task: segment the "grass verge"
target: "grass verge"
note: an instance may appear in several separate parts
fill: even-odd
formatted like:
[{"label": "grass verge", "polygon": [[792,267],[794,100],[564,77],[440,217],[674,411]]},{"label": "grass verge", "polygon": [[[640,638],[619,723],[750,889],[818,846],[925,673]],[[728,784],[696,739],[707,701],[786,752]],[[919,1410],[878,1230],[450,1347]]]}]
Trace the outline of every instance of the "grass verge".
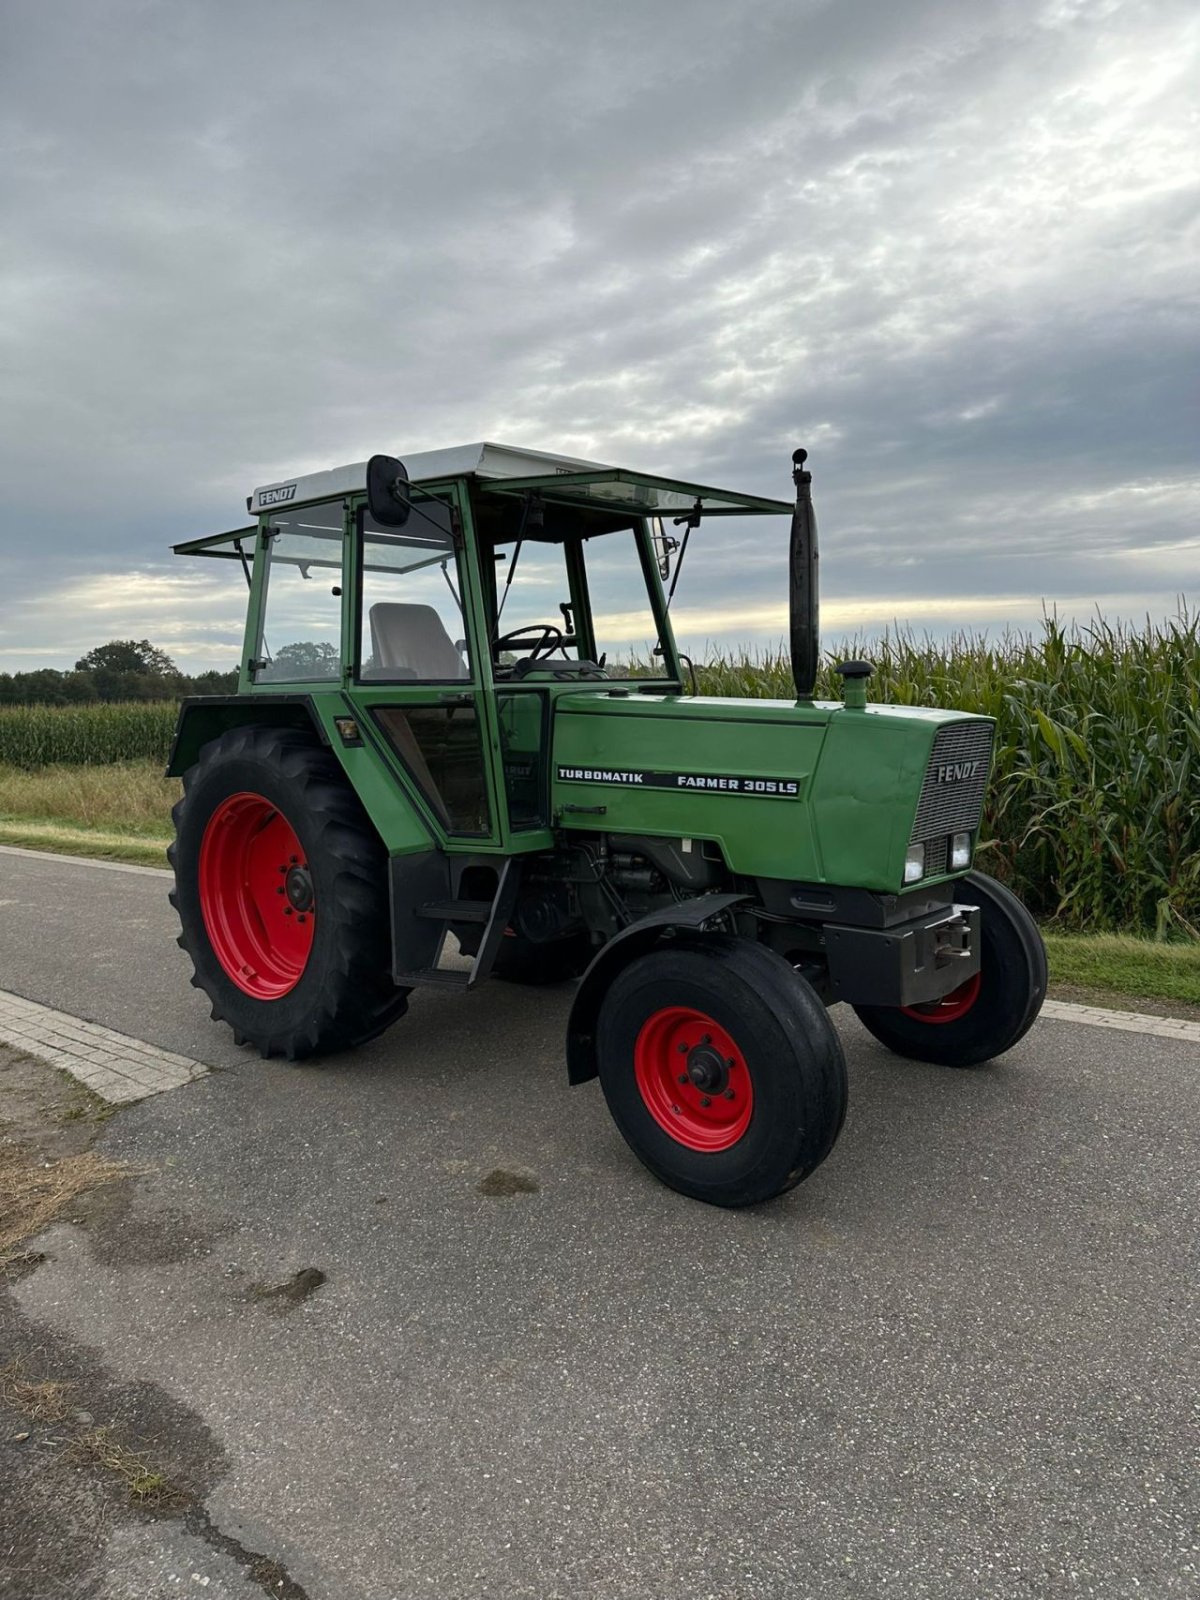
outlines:
[{"label": "grass verge", "polygon": [[178,782],[164,778],[158,765],[148,761],[133,761],[102,766],[58,765],[29,771],[10,764],[0,764],[0,843],[150,866],[165,866],[165,852],[170,836],[170,811],[181,790]]},{"label": "grass verge", "polygon": [[1044,931],[1052,985],[1064,985],[1079,989],[1180,1003],[1185,1006],[1200,1007],[1200,942],[1169,943],[1116,934],[1080,935]]},{"label": "grass verge", "polygon": [[54,823],[0,819],[0,843],[30,849],[165,868],[168,839],[149,839],[94,829],[80,828]]}]

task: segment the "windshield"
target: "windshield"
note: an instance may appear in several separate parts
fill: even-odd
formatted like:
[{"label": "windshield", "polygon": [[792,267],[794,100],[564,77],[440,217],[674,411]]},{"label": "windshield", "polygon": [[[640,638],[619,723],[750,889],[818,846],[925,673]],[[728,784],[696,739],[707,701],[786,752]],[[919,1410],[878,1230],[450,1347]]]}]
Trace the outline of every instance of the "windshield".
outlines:
[{"label": "windshield", "polygon": [[573,662],[594,665],[611,678],[668,677],[666,658],[655,653],[660,641],[636,533],[629,528],[586,538],[569,536],[560,541],[500,539],[493,550],[497,617],[493,633],[494,660],[498,674],[521,676],[543,661],[547,670]]}]

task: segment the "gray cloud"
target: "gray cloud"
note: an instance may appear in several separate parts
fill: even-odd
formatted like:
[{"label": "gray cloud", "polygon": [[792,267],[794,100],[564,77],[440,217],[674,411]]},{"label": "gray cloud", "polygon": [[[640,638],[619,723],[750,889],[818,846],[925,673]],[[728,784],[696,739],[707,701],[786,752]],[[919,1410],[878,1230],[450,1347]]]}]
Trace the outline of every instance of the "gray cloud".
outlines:
[{"label": "gray cloud", "polygon": [[[811,448],[824,538],[823,582],[833,628],[910,618],[923,628],[1030,622],[1042,607],[1163,612],[1197,586],[1197,176],[1191,106],[1200,38],[1193,5],[1167,0],[1016,0],[981,8],[942,3],[563,4],[462,0],[433,9],[361,2],[162,5],[149,0],[57,0],[7,8],[0,80],[0,561],[0,668],[64,663],[104,636],[148,633],[194,667],[228,662],[236,650],[240,590],[168,561],[170,540],[235,524],[250,487],[300,469],[482,437],[544,446],[785,496],[791,446]],[[773,638],[782,592],[782,531],[751,527],[697,538],[678,601],[684,627],[731,639]]]}]

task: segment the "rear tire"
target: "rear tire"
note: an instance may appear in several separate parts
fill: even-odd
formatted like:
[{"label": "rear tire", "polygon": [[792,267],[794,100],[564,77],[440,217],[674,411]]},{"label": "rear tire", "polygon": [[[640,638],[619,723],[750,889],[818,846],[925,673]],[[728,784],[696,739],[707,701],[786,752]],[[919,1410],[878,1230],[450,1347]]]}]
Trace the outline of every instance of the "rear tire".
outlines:
[{"label": "rear tire", "polygon": [[184,778],[184,797],[173,810],[176,838],[168,853],[177,880],[170,898],[181,919],[179,942],[194,962],[193,984],[209,995],[213,1018],[230,1024],[238,1044],[251,1044],[265,1057],[281,1055],[292,1061],[349,1049],[377,1036],[407,1009],[407,992],[391,983],[386,851],[333,758],[308,736],[292,730],[241,727],[208,743]]},{"label": "rear tire", "polygon": [[720,936],[653,949],[621,970],[602,1001],[597,1026],[597,1057],[600,1082],[615,1123],[635,1154],[662,1182],[690,1197],[726,1208],[762,1202],[795,1186],[814,1170],[832,1150],[844,1119],[848,1091],[840,1039],[815,991],[778,954],[744,939]]},{"label": "rear tire", "polygon": [[1012,1048],[1033,1025],[1046,994],[1048,971],[1044,945],[1036,923],[1018,899],[1003,884],[984,874],[972,871],[955,889],[956,902],[981,908],[981,967],[977,980],[971,980],[940,1003],[908,1009],[862,1006],[854,1009],[874,1037],[896,1054],[934,1064],[966,1069],[983,1065]]}]

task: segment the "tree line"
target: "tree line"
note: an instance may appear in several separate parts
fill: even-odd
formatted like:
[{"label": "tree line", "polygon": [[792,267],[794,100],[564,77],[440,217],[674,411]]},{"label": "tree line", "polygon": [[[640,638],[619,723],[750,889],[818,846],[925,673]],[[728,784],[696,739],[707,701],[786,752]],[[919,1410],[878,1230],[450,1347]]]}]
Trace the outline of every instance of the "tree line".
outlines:
[{"label": "tree line", "polygon": [[48,668],[16,673],[0,673],[0,704],[31,704],[60,705],[99,702],[176,700],[187,695],[233,693],[237,690],[238,672],[209,670],[193,677],[180,672],[167,653],[147,641],[115,640],[95,647],[77,661],[72,671]]}]

